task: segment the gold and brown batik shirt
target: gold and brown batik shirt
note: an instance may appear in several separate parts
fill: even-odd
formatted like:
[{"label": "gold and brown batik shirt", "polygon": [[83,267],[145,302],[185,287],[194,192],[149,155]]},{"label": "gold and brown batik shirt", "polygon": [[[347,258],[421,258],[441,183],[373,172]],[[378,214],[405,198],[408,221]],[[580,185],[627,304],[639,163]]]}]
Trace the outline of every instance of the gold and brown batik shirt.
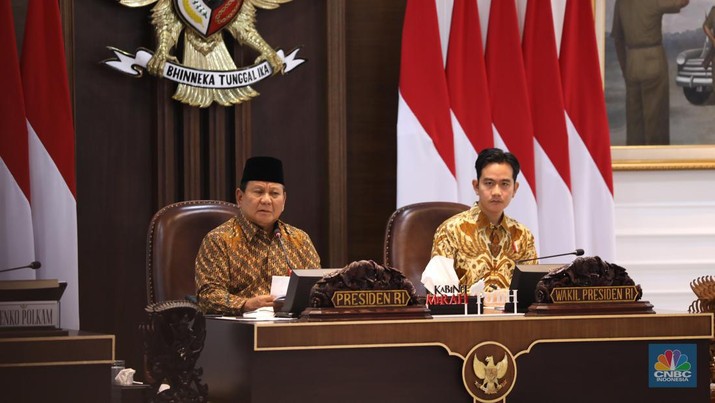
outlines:
[{"label": "gold and brown batik shirt", "polygon": [[431,256],[443,256],[454,260],[454,268],[462,285],[470,286],[483,278],[486,287],[509,288],[516,260],[536,258],[536,253],[533,235],[526,227],[515,220],[503,215],[500,224],[492,225],[476,203],[471,209],[453,216],[440,225],[436,231],[434,238]]},{"label": "gold and brown batik shirt", "polygon": [[239,314],[246,300],[255,296],[269,294],[272,276],[277,275],[288,275],[289,267],[295,269],[307,269],[320,268],[320,259],[309,237],[304,231],[279,221],[275,224],[280,231],[286,253],[272,233],[268,234],[263,229],[247,220],[243,214],[239,214],[208,233],[204,239],[196,259],[196,275],[197,295],[200,307],[204,312],[234,315]]}]

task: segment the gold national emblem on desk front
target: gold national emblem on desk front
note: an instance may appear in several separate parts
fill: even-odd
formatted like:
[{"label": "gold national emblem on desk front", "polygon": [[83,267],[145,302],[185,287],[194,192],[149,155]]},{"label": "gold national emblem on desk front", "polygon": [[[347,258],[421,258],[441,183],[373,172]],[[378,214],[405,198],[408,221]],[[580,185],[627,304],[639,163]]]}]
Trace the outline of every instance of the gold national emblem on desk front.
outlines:
[{"label": "gold national emblem on desk front", "polygon": [[[291,0],[120,0],[121,4],[131,7],[140,7],[155,3],[151,11],[151,22],[154,28],[157,47],[154,52],[139,48],[135,55],[109,46],[116,58],[103,61],[108,66],[135,77],[141,77],[144,69],[155,76],[169,79],[178,83],[173,99],[193,106],[206,107],[215,102],[221,105],[228,106],[247,101],[260,94],[250,86],[277,73],[287,73],[305,61],[296,57],[298,48],[286,56],[282,50],[276,51],[264,40],[255,27],[257,8],[271,10]],[[229,33],[233,39],[257,52],[258,56],[253,65],[237,68],[224,42],[224,31]],[[183,38],[183,55],[181,61],[172,53]]]},{"label": "gold national emblem on desk front", "polygon": [[508,362],[506,354],[504,356],[502,360],[495,364],[494,356],[487,356],[484,362],[480,361],[475,353],[473,364],[474,372],[478,379],[475,383],[476,386],[487,394],[495,394],[504,387],[505,383],[503,380],[508,366]]},{"label": "gold national emblem on desk front", "polygon": [[464,385],[467,390],[477,401],[486,403],[501,402],[512,390],[516,381],[516,362],[512,353],[503,344],[493,341],[486,341],[478,344],[471,349],[465,357],[462,372]]}]

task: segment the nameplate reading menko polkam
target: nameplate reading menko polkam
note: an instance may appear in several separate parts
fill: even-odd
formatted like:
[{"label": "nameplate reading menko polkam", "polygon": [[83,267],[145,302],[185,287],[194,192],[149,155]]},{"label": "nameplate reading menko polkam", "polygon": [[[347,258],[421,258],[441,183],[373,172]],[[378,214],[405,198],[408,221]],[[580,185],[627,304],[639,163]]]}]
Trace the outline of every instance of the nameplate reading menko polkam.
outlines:
[{"label": "nameplate reading menko polkam", "polygon": [[633,286],[613,286],[591,287],[557,287],[552,289],[550,296],[553,303],[583,303],[606,302],[633,302],[637,300],[638,296],[638,292],[637,288],[634,284]]},{"label": "nameplate reading menko polkam", "polygon": [[335,291],[331,299],[334,308],[376,307],[400,307],[407,306],[410,300],[410,296],[407,290],[362,290],[358,291]]},{"label": "nameplate reading menko polkam", "polygon": [[59,305],[58,301],[24,301],[14,302],[0,302],[0,328],[46,328],[48,327],[59,328]]}]

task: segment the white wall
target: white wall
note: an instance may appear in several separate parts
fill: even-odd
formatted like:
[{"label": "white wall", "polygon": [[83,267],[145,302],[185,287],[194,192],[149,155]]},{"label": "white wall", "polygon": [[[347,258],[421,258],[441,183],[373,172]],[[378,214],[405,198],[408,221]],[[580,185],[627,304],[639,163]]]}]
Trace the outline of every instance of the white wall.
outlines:
[{"label": "white wall", "polygon": [[700,276],[715,275],[715,170],[663,170],[659,171],[614,171],[614,185],[616,213],[616,263],[626,268],[632,279],[643,287],[644,294],[643,299],[652,303],[656,312],[685,311],[696,298],[689,285],[691,281]]}]

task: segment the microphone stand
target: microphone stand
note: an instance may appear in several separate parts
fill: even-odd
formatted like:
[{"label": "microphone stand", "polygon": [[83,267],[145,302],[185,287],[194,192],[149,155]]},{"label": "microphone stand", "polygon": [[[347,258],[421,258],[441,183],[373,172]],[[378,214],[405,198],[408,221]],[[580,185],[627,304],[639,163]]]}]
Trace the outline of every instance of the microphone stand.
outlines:
[{"label": "microphone stand", "polygon": [[286,264],[288,268],[288,275],[290,276],[292,273],[293,269],[288,258],[287,251],[282,241],[282,237],[280,231],[281,230],[277,228],[275,232],[274,233],[274,237],[277,239],[280,246],[282,250]]},{"label": "microphone stand", "polygon": [[515,264],[520,264],[526,262],[538,260],[564,256],[571,255],[581,256],[585,253],[583,249],[576,249],[576,250],[572,252],[559,254],[540,257],[538,257],[531,259],[524,259],[515,261]]},{"label": "microphone stand", "polygon": [[28,268],[35,270],[39,269],[41,267],[41,263],[38,261],[34,261],[30,263],[30,264],[22,266],[0,270],[0,274],[1,273]]}]

